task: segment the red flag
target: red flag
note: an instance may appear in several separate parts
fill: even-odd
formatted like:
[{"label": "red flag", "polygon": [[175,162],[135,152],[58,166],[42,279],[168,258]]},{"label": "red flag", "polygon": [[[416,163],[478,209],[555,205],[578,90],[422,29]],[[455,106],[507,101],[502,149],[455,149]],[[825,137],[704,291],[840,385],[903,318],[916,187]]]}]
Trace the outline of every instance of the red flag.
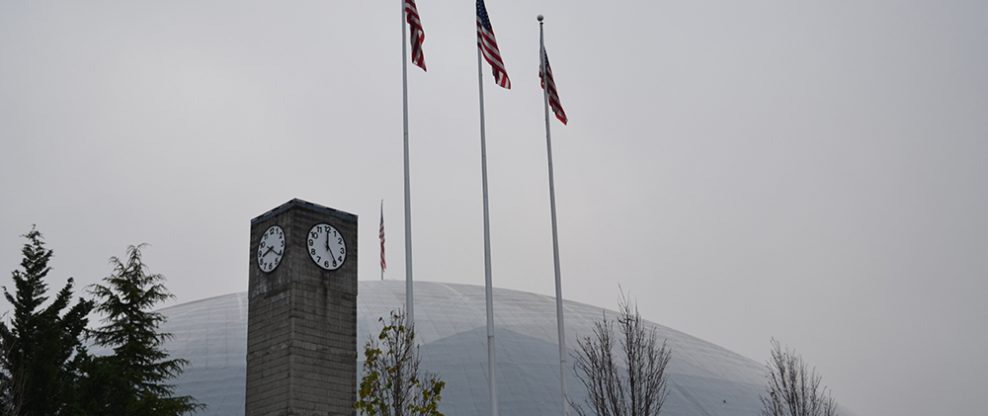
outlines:
[{"label": "red flag", "polygon": [[477,27],[478,45],[484,57],[491,66],[497,84],[506,89],[511,89],[511,84],[506,72],[497,44],[491,23],[483,0],[477,0]]},{"label": "red flag", "polygon": [[565,125],[568,120],[560,101],[547,55],[543,46],[543,52],[544,74],[541,66],[539,74],[543,90],[544,89],[548,88],[548,99],[550,107],[553,111],[558,119]]},{"label": "red flag", "polygon": [[421,68],[425,71],[426,67],[422,46],[425,39],[425,35],[414,0],[405,0],[404,5],[406,20],[410,29],[411,55],[411,59],[413,63]]}]

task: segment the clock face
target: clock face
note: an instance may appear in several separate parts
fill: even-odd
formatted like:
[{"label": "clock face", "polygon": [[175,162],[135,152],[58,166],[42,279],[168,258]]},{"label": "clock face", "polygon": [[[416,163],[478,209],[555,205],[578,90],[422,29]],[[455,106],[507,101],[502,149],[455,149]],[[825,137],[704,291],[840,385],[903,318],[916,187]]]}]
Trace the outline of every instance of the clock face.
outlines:
[{"label": "clock face", "polygon": [[275,269],[280,263],[283,257],[285,246],[285,238],[283,229],[279,226],[275,225],[268,228],[261,237],[258,245],[257,260],[259,268],[265,273],[269,273]]},{"label": "clock face", "polygon": [[346,259],[346,245],[342,235],[338,231],[334,226],[323,223],[312,227],[307,237],[307,245],[310,256],[315,263],[324,269],[329,270],[335,270],[342,266]]}]

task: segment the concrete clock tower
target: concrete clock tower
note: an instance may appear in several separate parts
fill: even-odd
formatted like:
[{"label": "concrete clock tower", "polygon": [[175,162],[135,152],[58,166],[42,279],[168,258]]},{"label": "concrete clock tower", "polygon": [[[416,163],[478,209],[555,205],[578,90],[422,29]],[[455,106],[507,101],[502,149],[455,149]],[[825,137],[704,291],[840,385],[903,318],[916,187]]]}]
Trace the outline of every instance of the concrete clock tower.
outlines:
[{"label": "concrete clock tower", "polygon": [[246,416],[354,416],[353,404],[356,398],[357,356],[356,338],[357,266],[357,216],[297,199],[294,199],[251,220],[246,391]]}]

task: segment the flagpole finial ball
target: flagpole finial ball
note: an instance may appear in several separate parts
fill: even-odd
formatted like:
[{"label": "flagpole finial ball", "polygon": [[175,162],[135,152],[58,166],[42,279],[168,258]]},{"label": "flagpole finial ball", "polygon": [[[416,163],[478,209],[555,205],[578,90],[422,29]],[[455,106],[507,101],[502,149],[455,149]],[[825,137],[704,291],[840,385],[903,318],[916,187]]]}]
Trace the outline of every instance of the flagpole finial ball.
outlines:
[{"label": "flagpole finial ball", "polygon": [[544,16],[540,14],[540,15],[537,16],[537,20],[540,22],[542,22],[544,20]]}]

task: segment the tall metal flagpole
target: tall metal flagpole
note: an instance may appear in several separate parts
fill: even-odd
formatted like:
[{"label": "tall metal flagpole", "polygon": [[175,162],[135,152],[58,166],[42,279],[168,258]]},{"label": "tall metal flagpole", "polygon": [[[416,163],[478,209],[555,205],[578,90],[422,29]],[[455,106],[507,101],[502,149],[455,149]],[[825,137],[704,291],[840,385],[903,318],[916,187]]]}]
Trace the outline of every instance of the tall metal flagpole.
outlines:
[{"label": "tall metal flagpole", "polygon": [[405,249],[406,293],[406,321],[410,326],[414,326],[413,284],[412,273],[412,256],[410,200],[409,161],[408,105],[407,70],[407,27],[405,5],[405,0],[399,0],[401,4],[402,38],[402,49],[403,123],[404,161],[404,203]]},{"label": "tall metal flagpole", "polygon": [[543,18],[541,14],[537,17],[540,27],[540,72],[543,76],[543,89],[548,170],[551,216],[551,226],[553,246],[553,256],[555,275],[555,287],[559,353],[560,359],[560,381],[563,415],[568,416],[570,412],[567,398],[566,383],[566,343],[562,303],[561,278],[558,242],[556,208],[554,189],[554,185],[549,108],[548,82],[547,78],[544,41]]},{"label": "tall metal flagpole", "polygon": [[481,49],[478,45],[478,75],[480,114],[480,131],[483,200],[484,228],[485,289],[488,349],[489,374],[489,391],[491,411],[491,416],[498,416],[495,377],[495,343],[494,332],[492,290],[490,240],[488,191],[487,176],[484,101],[483,77]]},{"label": "tall metal flagpole", "polygon": [[384,280],[385,259],[384,244],[384,230],[383,207],[383,199],[381,199],[380,221],[380,225],[379,236],[381,247],[380,246],[381,256],[381,280]]}]

